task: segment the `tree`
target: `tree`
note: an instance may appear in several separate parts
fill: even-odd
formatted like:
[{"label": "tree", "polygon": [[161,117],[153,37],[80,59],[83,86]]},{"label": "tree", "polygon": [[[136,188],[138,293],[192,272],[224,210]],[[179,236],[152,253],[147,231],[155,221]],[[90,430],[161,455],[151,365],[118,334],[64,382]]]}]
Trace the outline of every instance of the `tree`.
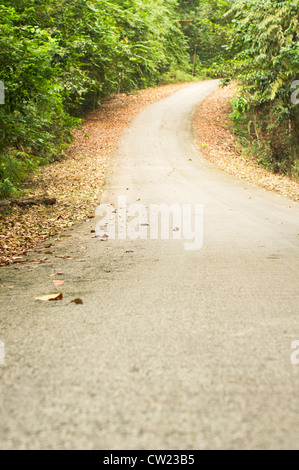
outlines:
[{"label": "tree", "polygon": [[5,105],[0,105],[0,195],[6,195],[15,190],[22,178],[39,163],[48,162],[60,156],[71,139],[71,129],[80,122],[75,118],[96,107],[104,97],[112,93],[121,92],[157,84],[163,75],[174,69],[187,67],[186,43],[177,18],[177,0],[169,0],[1,0],[0,5],[0,80],[5,83],[7,99]]},{"label": "tree", "polygon": [[[250,0],[235,0],[230,13],[234,15],[230,51],[231,56],[234,60],[234,67],[230,66],[230,74],[241,83],[242,98],[235,101],[235,115],[237,119],[243,118],[253,124],[260,151],[261,161],[275,171],[290,172],[298,172],[299,124],[299,109],[291,101],[291,85],[298,78],[299,68],[299,0],[293,0],[278,1],[272,0],[265,0],[258,2]],[[260,126],[261,132],[257,132]]]},{"label": "tree", "polygon": [[230,9],[232,1],[220,0],[221,1],[211,0],[181,0],[179,4],[179,13],[182,29],[185,35],[188,39],[188,51],[192,68],[193,75],[205,69],[214,68],[214,73],[223,60],[224,50],[223,46],[227,43],[229,20],[225,17],[225,13]]}]

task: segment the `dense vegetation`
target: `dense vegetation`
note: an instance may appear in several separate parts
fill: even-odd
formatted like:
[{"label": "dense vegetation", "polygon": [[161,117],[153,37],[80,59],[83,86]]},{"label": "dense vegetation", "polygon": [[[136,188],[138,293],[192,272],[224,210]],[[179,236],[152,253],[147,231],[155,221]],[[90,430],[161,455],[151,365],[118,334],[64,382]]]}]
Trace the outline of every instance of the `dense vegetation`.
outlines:
[{"label": "dense vegetation", "polygon": [[111,93],[122,92],[155,84],[168,73],[174,76],[178,69],[188,71],[188,57],[186,51],[186,42],[178,21],[176,0],[30,0],[1,1],[0,8],[0,80],[5,83],[6,103],[0,106],[0,126],[1,132],[0,155],[0,191],[2,196],[13,192],[17,184],[29,170],[39,163],[50,161],[60,156],[71,137],[70,131],[78,121],[77,117],[98,105],[102,98]]},{"label": "dense vegetation", "polygon": [[233,2],[230,0],[183,0],[179,2],[179,14],[181,27],[187,40],[187,50],[189,57],[189,61],[192,67],[192,74],[200,76],[203,72],[207,75],[213,77],[222,76],[222,70],[226,57],[224,47],[227,43],[230,24],[229,19],[225,15],[229,10]]},{"label": "dense vegetation", "polygon": [[71,131],[79,122],[84,113],[98,106],[107,95],[168,82],[207,76],[237,78],[242,88],[240,97],[234,101],[234,117],[236,128],[246,145],[255,145],[259,160],[274,170],[296,174],[298,167],[299,126],[297,106],[290,102],[291,85],[298,76],[298,0],[273,1],[231,0],[0,0],[0,79],[5,85],[6,104],[0,106],[0,197],[16,194],[21,181],[36,165],[60,158],[71,139]]},{"label": "dense vegetation", "polygon": [[232,18],[232,37],[229,49],[232,60],[230,67],[233,71],[231,78],[238,79],[240,85],[240,96],[233,101],[234,110],[233,115],[237,131],[241,138],[244,145],[255,153],[260,163],[273,171],[287,174],[299,178],[299,100],[295,99],[298,94],[295,88],[299,89],[299,21],[299,0],[293,0],[278,1],[272,0],[254,1],[250,0],[235,0],[230,14]]}]

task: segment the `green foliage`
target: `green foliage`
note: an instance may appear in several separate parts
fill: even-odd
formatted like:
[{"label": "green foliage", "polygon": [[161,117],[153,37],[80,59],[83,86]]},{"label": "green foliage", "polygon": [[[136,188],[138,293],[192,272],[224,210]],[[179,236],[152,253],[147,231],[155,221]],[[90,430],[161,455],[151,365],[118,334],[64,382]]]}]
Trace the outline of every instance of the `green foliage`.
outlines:
[{"label": "green foliage", "polygon": [[233,105],[233,116],[236,121],[238,121],[243,114],[247,111],[249,110],[249,103],[247,99],[243,97],[238,97],[234,99],[232,103]]},{"label": "green foliage", "polygon": [[7,195],[14,192],[28,172],[32,171],[38,163],[52,160],[70,142],[71,130],[77,122],[65,112],[62,102],[62,98],[58,84],[59,70],[53,63],[53,57],[60,48],[48,31],[42,29],[37,26],[24,24],[20,16],[15,9],[9,6],[0,5],[0,61],[1,79],[5,85],[5,105],[0,105],[0,195]]},{"label": "green foliage", "polygon": [[38,158],[28,154],[24,152],[12,151],[8,151],[5,153],[0,155],[0,197],[6,197],[10,195],[16,196],[20,193],[18,189],[20,184],[26,177],[29,172],[33,171],[40,162]]},{"label": "green foliage", "polygon": [[[139,88],[157,84],[161,77],[174,70],[188,69],[188,57],[186,51],[186,42],[177,18],[177,0],[169,0],[1,0],[0,5],[0,80],[5,83],[6,103],[0,106],[0,155],[1,169],[0,178],[2,195],[14,191],[29,171],[33,170],[36,164],[48,162],[60,157],[71,140],[71,129],[79,124],[78,117],[97,106],[104,97],[112,93],[126,92]],[[18,151],[30,156],[29,161],[36,157],[32,165],[20,163]]]},{"label": "green foliage", "polygon": [[299,107],[291,103],[291,86],[299,74],[299,0],[278,1],[268,0],[257,2],[250,0],[235,0],[230,13],[233,17],[233,30],[229,50],[232,58],[228,73],[231,78],[237,78],[240,84],[240,95],[247,101],[248,106],[236,113],[237,107],[234,103],[234,118],[239,134],[242,121],[244,121],[243,133],[248,121],[254,123],[254,130],[248,133],[248,138],[254,143],[261,162],[275,171],[297,175],[299,142]]},{"label": "green foliage", "polygon": [[222,77],[222,66],[225,62],[225,51],[224,47],[227,42],[229,30],[229,19],[224,16],[231,7],[232,1],[220,0],[181,0],[179,6],[179,13],[182,29],[188,40],[188,51],[193,75],[200,75],[204,72],[209,77]]}]

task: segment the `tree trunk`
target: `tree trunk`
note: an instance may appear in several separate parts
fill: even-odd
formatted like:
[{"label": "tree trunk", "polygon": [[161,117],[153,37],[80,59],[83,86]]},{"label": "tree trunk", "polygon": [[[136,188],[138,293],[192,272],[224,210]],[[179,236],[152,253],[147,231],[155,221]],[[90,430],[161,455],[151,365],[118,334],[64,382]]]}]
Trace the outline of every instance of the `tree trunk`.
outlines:
[{"label": "tree trunk", "polygon": [[194,53],[193,67],[192,72],[192,76],[195,76],[195,71],[196,61],[197,53],[198,41],[198,37],[197,37]]}]

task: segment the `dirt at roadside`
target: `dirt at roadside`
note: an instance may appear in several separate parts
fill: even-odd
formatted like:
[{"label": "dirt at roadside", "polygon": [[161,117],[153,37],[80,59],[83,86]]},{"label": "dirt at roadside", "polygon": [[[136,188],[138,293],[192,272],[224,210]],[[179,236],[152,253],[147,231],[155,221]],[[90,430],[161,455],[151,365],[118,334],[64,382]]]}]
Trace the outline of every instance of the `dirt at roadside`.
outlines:
[{"label": "dirt at roadside", "polygon": [[241,179],[253,182],[263,187],[268,190],[273,190],[296,201],[299,201],[299,183],[285,176],[274,174],[264,168],[251,156],[243,153],[237,137],[229,129],[229,120],[228,115],[231,111],[231,102],[237,91],[237,86],[233,84],[227,87],[218,89],[203,100],[199,106],[194,116],[193,123],[197,138],[198,148],[207,160],[223,170]]},{"label": "dirt at roadside", "polygon": [[156,102],[183,88],[187,84],[177,84],[137,91],[128,95],[123,94],[114,96],[107,100],[101,108],[88,115],[81,129],[74,131],[74,142],[65,160],[40,168],[26,184],[28,197],[38,197],[42,195],[48,195],[57,199],[57,203],[52,206],[35,205],[29,208],[24,208],[16,206],[7,214],[0,214],[0,267],[12,263],[18,264],[22,263],[27,252],[33,251],[38,244],[70,227],[77,221],[92,217],[105,181],[109,156],[116,148],[123,131],[130,123],[133,117],[145,106]]}]

